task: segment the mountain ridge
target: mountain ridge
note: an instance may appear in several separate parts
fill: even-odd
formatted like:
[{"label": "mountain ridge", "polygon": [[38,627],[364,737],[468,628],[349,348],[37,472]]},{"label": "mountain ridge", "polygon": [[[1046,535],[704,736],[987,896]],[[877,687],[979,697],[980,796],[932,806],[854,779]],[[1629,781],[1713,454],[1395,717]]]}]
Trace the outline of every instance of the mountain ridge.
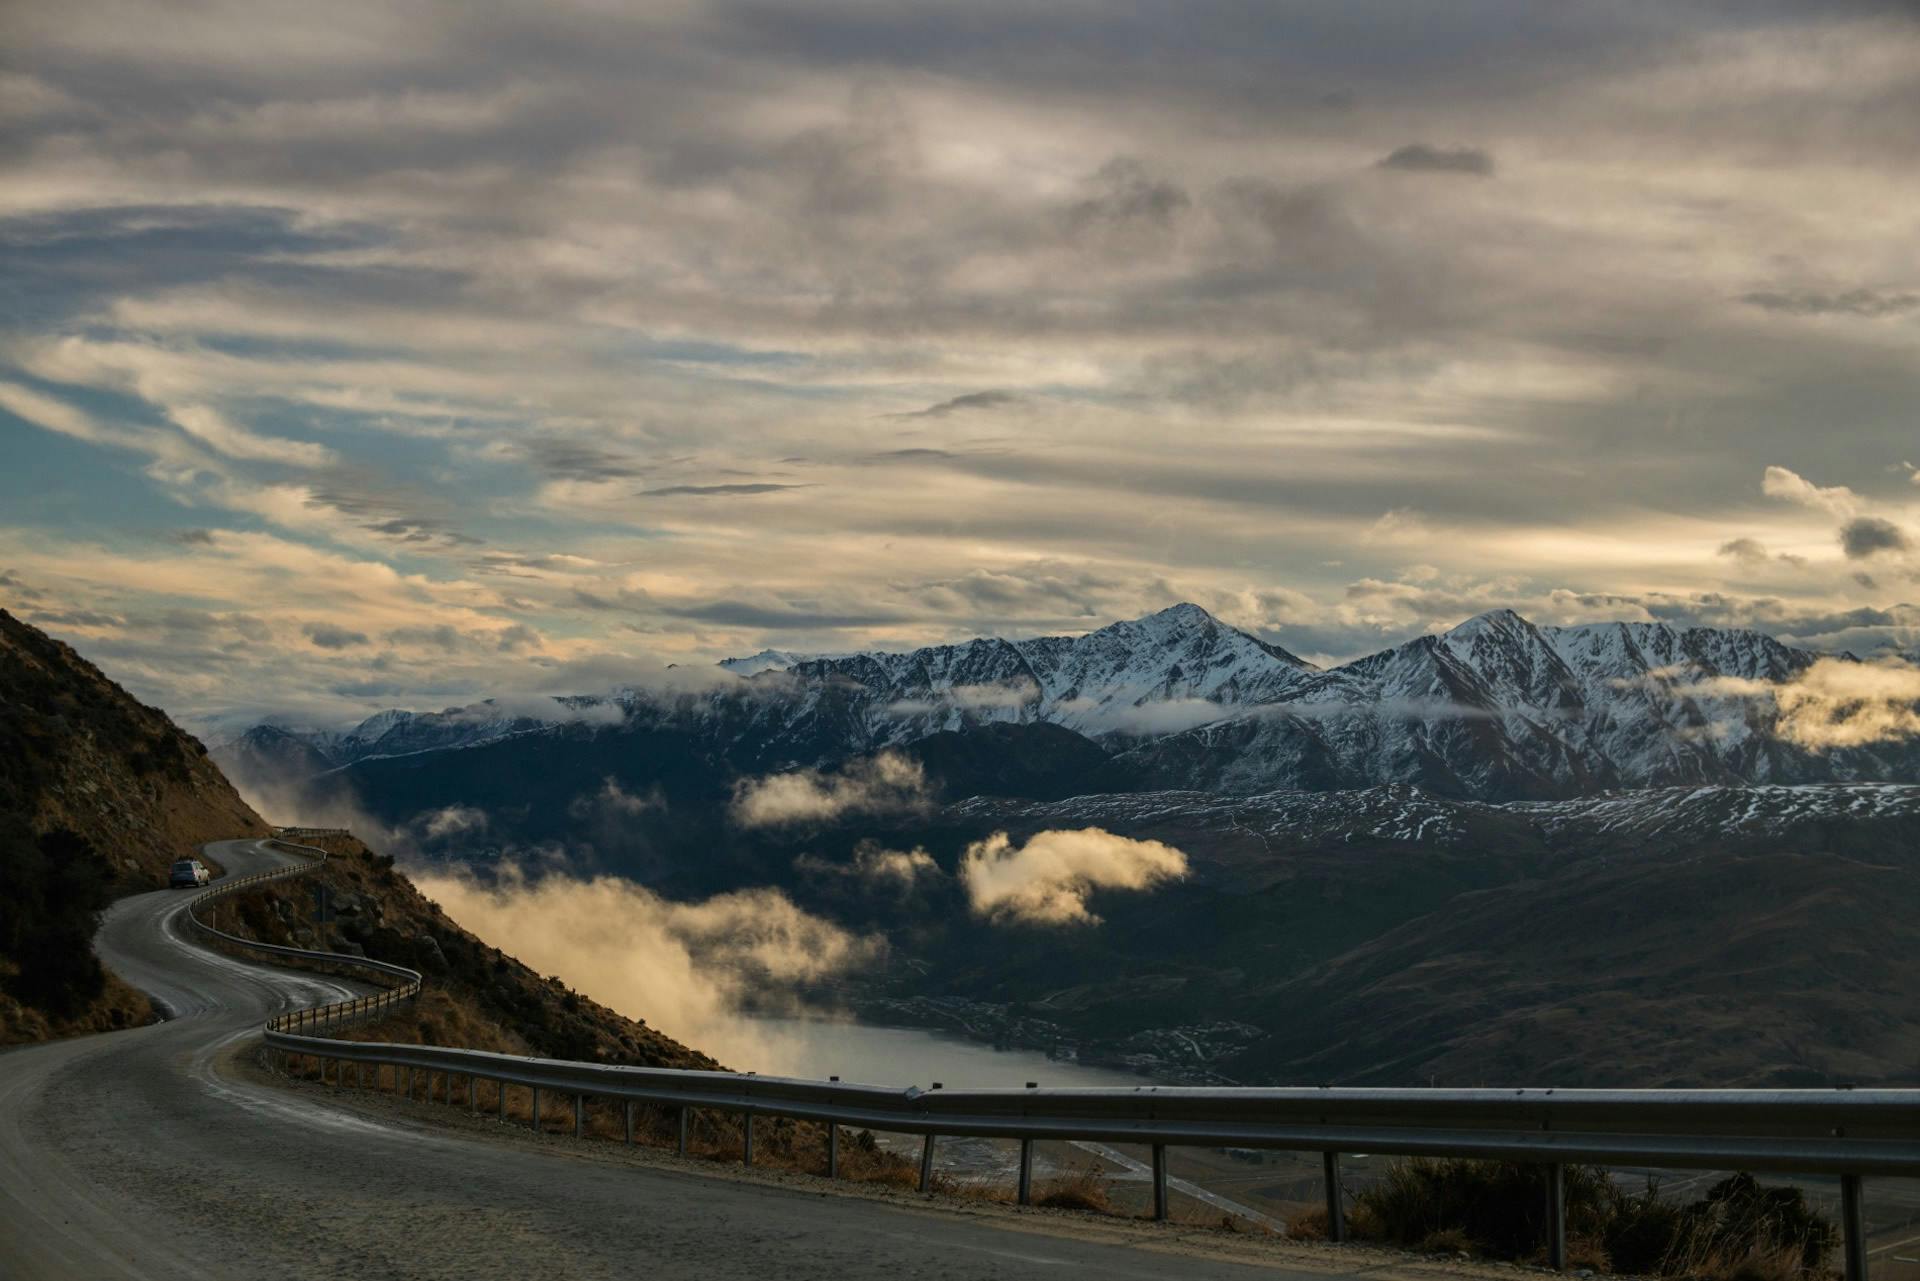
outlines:
[{"label": "mountain ridge", "polygon": [[1823,658],[1861,660],[1790,647],[1760,632],[1641,622],[1537,625],[1510,609],[1496,609],[1353,661],[1323,668],[1187,603],[1078,635],[1012,640],[988,636],[948,645],[806,658],[737,675],[723,662],[712,686],[662,690],[639,687],[546,700],[512,699],[426,713],[384,711],[341,733],[256,727],[216,752],[222,763],[243,776],[275,772],[309,777],[377,758],[489,745],[537,733],[670,733],[741,774],[831,767],[852,758],[997,724],[1050,724],[1087,738],[1109,759],[1086,772],[1085,791],[1192,789],[1234,794],[1414,783],[1443,795],[1486,799],[1551,799],[1619,788],[1708,783],[1795,783],[1894,780],[1914,777],[1920,754],[1905,741],[1822,752],[1781,735],[1776,710],[1750,691],[1794,680]]}]

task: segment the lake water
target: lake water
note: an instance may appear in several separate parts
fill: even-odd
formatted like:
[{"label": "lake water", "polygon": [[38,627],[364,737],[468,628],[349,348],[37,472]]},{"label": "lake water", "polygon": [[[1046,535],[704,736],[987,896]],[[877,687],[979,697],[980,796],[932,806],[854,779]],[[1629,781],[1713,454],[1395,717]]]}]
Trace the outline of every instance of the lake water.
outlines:
[{"label": "lake water", "polygon": [[[838,1074],[844,1082],[900,1087],[940,1082],[946,1088],[1022,1088],[1030,1081],[1043,1087],[1148,1086],[1152,1079],[1135,1074],[1054,1060],[1035,1050],[1005,1050],[934,1031],[819,1020],[761,1018],[750,1022],[782,1074],[822,1079]],[[1034,1176],[1040,1186],[1072,1170],[1100,1169],[1118,1203],[1141,1210],[1149,1203],[1149,1169],[1144,1148],[1130,1156],[1102,1143],[1041,1142],[1034,1153]],[[1020,1147],[1015,1140],[949,1136],[939,1141],[935,1165],[945,1175],[1007,1187],[1017,1178]],[[1211,1208],[1285,1230],[1280,1218],[1176,1177],[1175,1190],[1204,1200]],[[921,1137],[880,1132],[874,1136],[881,1147],[911,1161],[919,1159]],[[1181,1158],[1190,1162],[1197,1154],[1183,1150]],[[1207,1177],[1196,1167],[1186,1172],[1195,1177]]]},{"label": "lake water", "polygon": [[740,1069],[822,1079],[837,1075],[845,1082],[889,1086],[929,1086],[936,1081],[948,1088],[1024,1087],[1030,1081],[1045,1087],[1094,1086],[1137,1086],[1151,1083],[1149,1077],[1050,1059],[1036,1050],[1003,1049],[930,1030],[873,1026],[847,1022],[783,1018],[757,1018],[750,1023],[765,1038],[773,1063],[768,1067],[744,1062],[732,1065]]}]

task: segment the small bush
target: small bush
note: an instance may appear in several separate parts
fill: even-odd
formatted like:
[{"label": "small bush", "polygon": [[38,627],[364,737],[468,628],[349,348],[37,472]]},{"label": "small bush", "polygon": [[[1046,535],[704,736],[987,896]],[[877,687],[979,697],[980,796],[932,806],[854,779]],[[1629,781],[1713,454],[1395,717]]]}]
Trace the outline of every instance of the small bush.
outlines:
[{"label": "small bush", "polygon": [[[1836,1241],[1835,1227],[1812,1209],[1796,1187],[1763,1187],[1748,1174],[1736,1174],[1713,1186],[1703,1199],[1687,1204],[1662,1197],[1652,1181],[1639,1193],[1624,1191],[1597,1167],[1568,1166],[1564,1173],[1569,1263],[1597,1271],[1709,1278],[1715,1281],[1784,1281],[1820,1272]],[[1535,1261],[1545,1258],[1547,1168],[1486,1161],[1415,1159],[1396,1163],[1377,1183],[1359,1192],[1349,1224],[1355,1236],[1388,1241],[1409,1247]],[[1324,1212],[1301,1216],[1294,1234],[1325,1233]]]},{"label": "small bush", "polygon": [[1049,1208],[1077,1210],[1111,1215],[1114,1211],[1107,1180],[1097,1169],[1090,1165],[1075,1168],[1051,1180],[1035,1190],[1033,1200],[1036,1205]]}]

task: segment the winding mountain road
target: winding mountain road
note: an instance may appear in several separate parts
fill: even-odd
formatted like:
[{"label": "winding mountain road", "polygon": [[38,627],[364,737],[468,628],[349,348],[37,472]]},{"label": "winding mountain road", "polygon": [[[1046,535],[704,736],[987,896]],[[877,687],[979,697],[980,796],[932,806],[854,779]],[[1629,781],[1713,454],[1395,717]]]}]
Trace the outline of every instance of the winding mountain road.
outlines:
[{"label": "winding mountain road", "polygon": [[[182,919],[189,895],[160,891],[121,899],[108,913],[97,941],[103,961],[166,1008],[172,1018],[148,1027],[20,1049],[0,1055],[0,1278],[45,1278],[622,1276],[728,1278],[1086,1277],[1299,1278],[1362,1271],[1366,1263],[1278,1267],[1152,1249],[852,1197],[684,1170],[589,1159],[563,1145],[482,1137],[329,1102],[324,1093],[282,1089],[246,1069],[235,1053],[270,1012],[335,998],[350,984],[212,954],[188,938]],[[233,876],[259,871],[289,859],[255,841],[208,847]]]}]

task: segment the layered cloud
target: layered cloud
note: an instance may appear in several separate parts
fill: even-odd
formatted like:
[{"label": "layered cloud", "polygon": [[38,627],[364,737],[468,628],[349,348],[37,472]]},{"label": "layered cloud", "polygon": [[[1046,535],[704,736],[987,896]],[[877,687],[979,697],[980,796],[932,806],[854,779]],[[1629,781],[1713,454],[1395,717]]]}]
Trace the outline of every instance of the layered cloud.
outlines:
[{"label": "layered cloud", "polygon": [[[1914,593],[1910,345],[1920,294],[1899,213],[1920,201],[1908,108],[1920,31],[1900,6],[1436,7],[1389,24],[1356,7],[981,6],[553,6],[472,14],[439,6],[186,4],[136,39],[112,4],[29,2],[9,10],[0,236],[17,302],[0,321],[1,561],[37,598],[0,588],[154,700],[200,723],[276,710],[346,721],[387,704],[458,706],[503,691],[565,693],[564,674],[686,670],[767,646],[811,652],[1081,630],[1189,598],[1312,657],[1348,657],[1499,604],[1539,617],[1728,616],[1857,645],[1868,631],[1811,627],[1865,609],[1896,617]],[[1912,645],[1914,633],[1885,625],[1874,644]],[[225,622],[159,628],[187,611]]]},{"label": "layered cloud", "polygon": [[1098,890],[1143,890],[1188,875],[1188,860],[1182,851],[1157,841],[1118,836],[1099,828],[1040,831],[1018,846],[1003,832],[967,846],[958,869],[973,911],[982,916],[1041,925],[1097,924],[1101,920],[1088,909],[1089,895]]}]

